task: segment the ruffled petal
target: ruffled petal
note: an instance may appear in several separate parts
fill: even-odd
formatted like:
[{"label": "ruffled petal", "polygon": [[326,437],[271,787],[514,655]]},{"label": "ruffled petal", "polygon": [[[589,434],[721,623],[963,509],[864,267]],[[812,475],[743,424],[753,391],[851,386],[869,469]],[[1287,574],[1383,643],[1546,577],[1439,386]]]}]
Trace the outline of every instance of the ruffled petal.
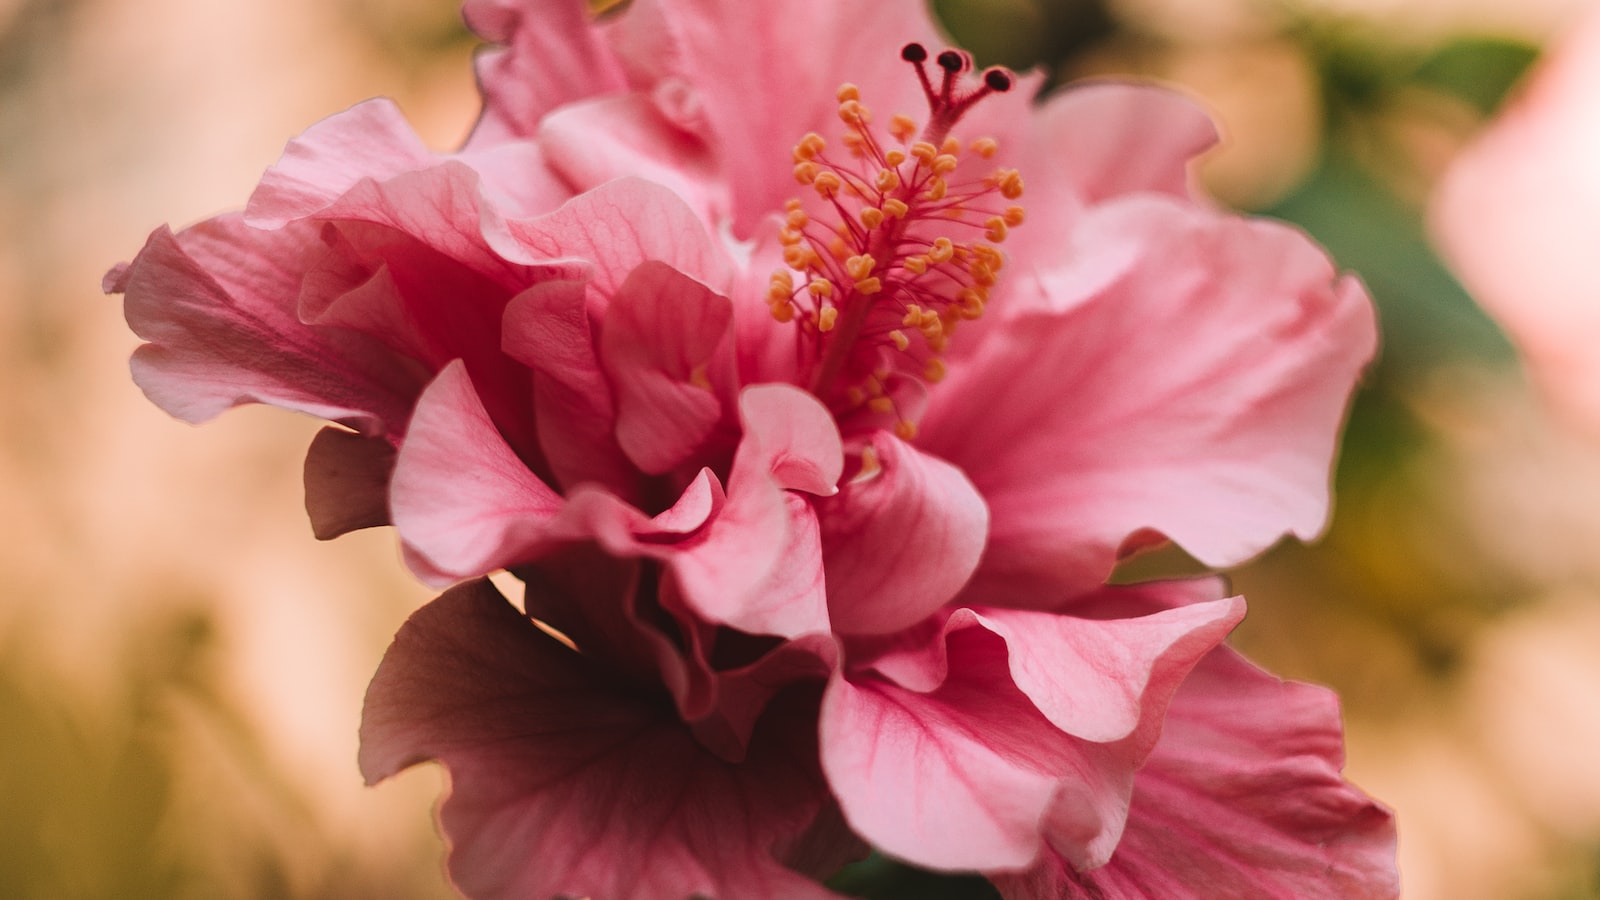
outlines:
[{"label": "ruffled petal", "polygon": [[732,463],[727,504],[700,541],[671,557],[671,566],[688,604],[705,619],[750,633],[788,637],[829,629],[821,543],[815,514],[802,494],[832,494],[843,469],[843,454],[838,431],[829,412],[812,396],[788,385],[759,385],[745,389],[739,401],[744,436]]},{"label": "ruffled petal", "polygon": [[[957,610],[929,642],[863,663],[869,669],[834,676],[823,701],[821,726],[822,764],[849,823],[866,839],[891,854],[930,868],[1000,870],[1030,866],[1047,847],[1086,868],[1109,859],[1122,831],[1134,776],[1156,739],[1168,700],[1191,667],[1240,619],[1243,604],[1236,599],[1191,604],[1130,621],[1103,621],[1039,614]],[[1062,672],[1082,677],[1072,683]]]},{"label": "ruffled petal", "polygon": [[1146,195],[1105,207],[1084,221],[1078,235],[1090,255],[1103,233],[1106,253],[1134,257],[1092,297],[1055,312],[1032,311],[979,325],[980,344],[931,395],[919,444],[966,470],[991,507],[990,543],[974,583],[976,603],[989,596],[1033,596],[1047,606],[1104,581],[1125,541],[1146,529],[1165,534],[1208,565],[1227,566],[1246,560],[1288,532],[1307,539],[1319,533],[1328,511],[1329,468],[1352,385],[1376,348],[1373,308],[1357,280],[1337,277],[1326,257],[1302,234],[1277,223],[1246,220]]},{"label": "ruffled petal", "polygon": [[638,499],[639,474],[616,441],[616,412],[610,384],[602,371],[587,310],[587,289],[582,282],[554,281],[539,284],[517,295],[507,306],[503,317],[502,346],[506,354],[530,367],[534,371],[533,400],[539,443],[558,485],[568,491],[585,481],[604,485],[626,500]]},{"label": "ruffled petal", "polygon": [[1105,82],[1076,86],[1058,93],[1039,108],[1032,140],[1038,159],[1025,171],[1034,176],[1029,188],[1044,183],[1069,186],[1082,203],[1090,206],[1127,193],[1158,192],[1185,199],[1190,196],[1190,163],[1218,142],[1215,126],[1200,105],[1173,91],[1149,85]]},{"label": "ruffled petal", "polygon": [[568,105],[547,116],[539,123],[538,142],[550,167],[577,190],[588,190],[620,177],[634,176],[668,187],[689,205],[704,222],[720,222],[727,216],[730,203],[728,186],[716,176],[714,161],[702,141],[676,128],[662,118],[648,97],[639,93],[598,98]]},{"label": "ruffled petal", "polygon": [[573,259],[591,262],[590,283],[600,294],[598,312],[632,272],[645,260],[657,260],[714,289],[729,282],[733,267],[725,251],[711,240],[705,225],[688,205],[668,188],[630,176],[613,181],[578,196],[550,214],[536,219],[510,222],[511,231],[530,257],[549,260]]},{"label": "ruffled petal", "polygon": [[1208,900],[1219,897],[1282,898],[1286,900],[1385,900],[1399,896],[1393,819],[1389,812],[1339,777],[1343,758],[1337,701],[1329,691],[1307,685],[1282,682],[1221,647],[1201,662],[1172,702],[1160,742],[1136,780],[1128,826],[1112,860],[1102,868],[1081,872],[1053,853],[1027,874],[996,876],[995,881],[1009,900]]},{"label": "ruffled petal", "polygon": [[678,721],[675,712],[616,679],[605,667],[569,649],[516,612],[486,581],[456,587],[418,612],[401,628],[368,690],[361,731],[360,768],[371,783],[421,761],[437,758],[451,771],[452,790],[440,810],[441,827],[451,841],[449,871],[460,890],[477,900],[559,896],[625,898],[688,897],[833,897],[830,892],[782,864],[810,843],[812,824],[826,821],[827,792],[816,772],[813,703],[798,695],[774,706],[763,720],[744,762],[729,763],[703,749]]},{"label": "ruffled petal", "polygon": [[[462,221],[477,225],[482,218],[480,230],[498,240],[504,233],[499,221],[503,216],[547,211],[569,198],[573,191],[545,167],[540,148],[532,143],[510,144],[449,155],[436,154],[426,148],[392,100],[373,99],[322,120],[288,143],[281,158],[267,171],[249,200],[245,218],[256,227],[275,228],[294,220],[312,217],[356,219],[400,225],[410,219],[409,233]],[[401,177],[437,169],[454,187],[453,193],[436,194],[435,204],[470,207],[470,215],[440,216],[437,223],[425,216],[407,217],[404,203],[412,185]],[[380,187],[401,178],[399,190]]]},{"label": "ruffled petal", "polygon": [[961,471],[937,458],[926,456],[888,432],[877,432],[870,442],[878,470],[843,486],[837,496],[818,501],[831,621],[835,631],[845,634],[879,634],[900,630],[921,621],[951,599],[975,570],[987,537],[988,514],[982,498]]},{"label": "ruffled petal", "polygon": [[602,40],[591,19],[590,5],[582,0],[466,0],[462,13],[469,27],[486,41],[503,46],[479,53],[475,62],[479,86],[484,96],[484,110],[467,144],[472,149],[532,136],[545,116],[565,104],[626,89],[626,82],[622,66]]},{"label": "ruffled petal", "polygon": [[269,232],[249,227],[236,214],[209,220],[175,235],[164,227],[156,231],[136,259],[106,275],[105,290],[125,293],[125,314],[132,330],[148,342],[136,351],[132,364],[134,379],[153,402],[177,418],[200,423],[235,405],[258,402],[295,410],[342,423],[374,437],[402,433],[425,376],[420,367],[366,337],[346,330],[305,325],[295,315],[294,303],[307,262],[322,250],[314,231],[298,228]]},{"label": "ruffled petal", "polygon": [[837,122],[835,90],[844,79],[860,85],[866,102],[886,115],[901,111],[922,116],[927,107],[916,78],[898,52],[911,40],[938,48],[943,44],[920,0],[884,0],[872,3],[829,0],[799,4],[757,4],[726,0],[642,0],[632,5],[614,33],[618,54],[632,67],[634,80],[652,86],[657,105],[669,120],[705,138],[718,158],[724,181],[734,189],[734,233],[744,236],[796,191],[787,163],[792,146],[806,131],[832,129]]},{"label": "ruffled petal", "polygon": [[711,382],[711,369],[718,369],[718,375],[731,374],[732,350],[727,343],[733,316],[731,302],[662,262],[646,261],[631,273],[612,299],[601,336],[599,357],[616,395],[616,440],[624,452],[646,474],[661,474],[676,468],[704,446],[724,416],[723,405]]},{"label": "ruffled petal", "polygon": [[535,543],[564,504],[561,497],[539,479],[504,441],[477,394],[462,362],[448,364],[422,394],[393,473],[390,504],[399,536],[414,553],[414,568],[429,582],[442,585],[459,578],[485,574],[516,560],[528,545]]},{"label": "ruffled petal", "polygon": [[437,158],[421,141],[392,100],[377,97],[323,119],[289,142],[278,162],[267,170],[253,193],[246,213],[251,225],[270,229],[321,212],[364,180],[381,181],[436,164]]}]

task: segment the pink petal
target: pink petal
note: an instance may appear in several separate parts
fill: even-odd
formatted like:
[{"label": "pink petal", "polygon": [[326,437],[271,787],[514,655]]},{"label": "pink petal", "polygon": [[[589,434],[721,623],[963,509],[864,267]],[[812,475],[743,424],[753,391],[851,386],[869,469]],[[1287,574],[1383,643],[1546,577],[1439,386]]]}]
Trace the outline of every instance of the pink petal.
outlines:
[{"label": "pink petal", "polygon": [[[1029,187],[1045,183],[1068,183],[1083,203],[1096,204],[1126,193],[1158,192],[1185,199],[1190,196],[1190,163],[1219,140],[1215,127],[1203,109],[1180,93],[1152,86],[1104,82],[1081,85],[1057,93],[1038,109],[1034,142],[1041,158],[1024,171],[1031,176]],[[1030,212],[1040,203],[1030,198]]]},{"label": "pink petal", "polygon": [[398,534],[420,557],[420,575],[434,584],[484,574],[517,560],[521,550],[541,536],[563,504],[562,498],[540,480],[506,444],[479,399],[463,363],[448,365],[422,394],[396,465],[391,486],[391,507]]},{"label": "pink petal", "polygon": [[673,506],[652,519],[599,485],[584,483],[562,497],[531,471],[494,426],[461,362],[448,365],[422,395],[391,479],[390,508],[414,570],[428,582],[439,584],[536,561],[563,544],[594,540],[614,556],[669,558],[675,545],[718,517],[724,503],[721,487],[707,469],[689,482]]},{"label": "pink petal", "polygon": [[[500,329],[505,307],[516,284],[533,276],[528,272],[490,276],[389,225],[360,222],[343,222],[322,227],[326,252],[306,273],[300,297],[300,315],[306,321],[364,332],[435,371],[456,359],[464,360],[493,419],[521,454],[542,474],[549,470],[540,457],[531,399],[532,379],[526,368],[502,353]],[[556,264],[547,277],[560,277],[566,264]]]},{"label": "pink petal", "polygon": [[476,61],[478,81],[484,96],[484,111],[467,145],[472,148],[533,136],[542,118],[562,105],[626,88],[621,65],[601,40],[591,21],[590,6],[582,0],[467,0],[462,11],[468,26],[482,38],[504,47],[480,53]]},{"label": "pink petal", "polygon": [[[569,198],[573,192],[546,169],[538,146],[525,142],[446,155],[433,154],[421,142],[392,101],[376,98],[324,119],[288,143],[280,160],[267,170],[247,206],[246,220],[259,227],[272,228],[307,217],[355,219],[384,223],[420,237],[460,223],[479,245],[485,233],[500,250],[509,250],[500,220],[503,216],[547,211]],[[420,194],[441,210],[453,207],[465,211],[432,216],[407,214],[412,193]],[[414,191],[417,179],[449,185],[443,190]]]},{"label": "pink petal", "polygon": [[452,792],[440,809],[441,826],[452,843],[448,867],[459,888],[472,898],[580,897],[830,897],[835,895],[783,865],[785,858],[806,847],[813,824],[826,824],[827,791],[816,774],[811,708],[799,697],[772,708],[743,763],[728,763],[700,748],[668,709],[534,627],[484,581],[458,586],[415,614],[397,635],[368,692],[362,726],[361,767],[372,783],[420,761],[438,758],[451,772]]},{"label": "pink petal", "polygon": [[1106,235],[1108,255],[1129,255],[1127,240],[1137,239],[1136,260],[1090,299],[1054,312],[1035,310],[978,326],[979,345],[931,395],[919,445],[966,470],[990,505],[990,542],[974,584],[975,596],[1034,596],[1046,604],[1103,581],[1124,541],[1147,529],[1165,534],[1208,565],[1235,565],[1287,533],[1310,539],[1319,532],[1327,515],[1329,468],[1352,384],[1374,351],[1376,336],[1371,304],[1355,279],[1337,277],[1327,259],[1305,236],[1279,224],[1246,220],[1148,196],[1107,206],[1083,221],[1081,235]]},{"label": "pink petal", "polygon": [[861,85],[865,102],[886,116],[900,111],[926,116],[926,104],[911,68],[899,58],[899,49],[910,40],[943,47],[923,4],[914,0],[887,0],[867,4],[843,0],[820,0],[803,4],[757,4],[733,0],[650,0],[633,4],[616,31],[618,54],[636,69],[633,78],[656,86],[657,103],[670,118],[700,134],[714,150],[726,182],[734,187],[734,228],[740,236],[751,234],[760,218],[796,192],[788,163],[792,146],[806,131],[832,129],[837,122],[835,90],[844,79]]},{"label": "pink petal", "polygon": [[551,281],[531,287],[508,303],[503,317],[502,336],[504,352],[534,370],[533,402],[539,427],[539,443],[559,485],[568,490],[586,481],[605,485],[626,500],[637,499],[639,474],[616,441],[616,410],[610,384],[600,366],[587,310],[586,287],[581,282]]},{"label": "pink petal", "polygon": [[308,450],[304,468],[306,508],[315,536],[320,540],[328,540],[353,530],[390,524],[388,505],[388,483],[396,461],[395,447],[386,440],[366,437],[330,426],[318,432]]},{"label": "pink petal", "polygon": [[707,530],[703,540],[671,558],[671,566],[688,604],[704,619],[754,634],[788,637],[829,629],[821,545],[814,513],[800,493],[831,493],[842,472],[843,458],[839,435],[830,413],[811,395],[789,385],[759,385],[745,389],[739,401],[744,433],[730,473],[728,503]]},{"label": "pink petal", "polygon": [[960,673],[934,694],[919,694],[882,680],[851,681],[836,676],[825,696],[821,724],[823,768],[852,828],[882,851],[921,866],[938,869],[1014,868],[1029,865],[1041,851],[1047,818],[1055,804],[1074,805],[1077,820],[1062,828],[1082,842],[1106,832],[1114,841],[1132,776],[1101,765],[1101,749],[1078,741],[1054,728],[1004,679],[1001,642],[968,629],[951,642]]},{"label": "pink petal", "polygon": [[1162,738],[1136,782],[1127,830],[1111,861],[1102,868],[1080,873],[1054,854],[1029,873],[996,877],[997,886],[1012,900],[1159,898],[1202,900],[1218,897],[1283,898],[1287,900],[1377,900],[1399,896],[1392,815],[1339,777],[1343,758],[1337,702],[1332,693],[1313,686],[1281,682],[1221,647],[1200,663],[1173,701]]},{"label": "pink petal", "polygon": [[[661,474],[678,467],[704,446],[723,417],[723,407],[707,374],[714,367],[726,378],[731,364],[731,348],[726,344],[732,321],[731,302],[662,262],[647,261],[634,270],[619,288],[608,309],[600,342],[600,359],[614,389],[617,407],[616,440],[631,460],[646,474]],[[720,347],[723,360],[715,359]]]},{"label": "pink petal", "polygon": [[871,477],[844,485],[838,495],[819,501],[817,509],[822,533],[830,617],[834,630],[841,633],[886,633],[906,628],[927,617],[955,595],[976,568],[987,537],[988,515],[983,499],[962,472],[947,463],[921,453],[887,432],[876,432],[870,443],[881,470]]},{"label": "pink petal", "polygon": [[823,702],[822,763],[848,821],[865,838],[895,856],[934,868],[1000,870],[1030,865],[1048,845],[1083,866],[1098,865],[1110,856],[1121,833],[1134,774],[1154,744],[1167,703],[1188,671],[1243,615],[1237,599],[1195,603],[1131,620],[1094,620],[1027,612],[957,610],[925,644],[857,663],[871,668],[833,678]]},{"label": "pink petal", "polygon": [[271,229],[321,212],[364,180],[380,181],[433,165],[437,158],[425,147],[393,101],[381,98],[366,101],[321,121],[288,143],[280,160],[266,172],[252,196],[246,213],[251,225]]},{"label": "pink petal", "polygon": [[300,227],[267,233],[250,227],[234,214],[203,222],[175,236],[165,227],[154,232],[136,260],[107,274],[105,290],[126,293],[125,312],[131,329],[148,342],[133,355],[134,378],[150,399],[169,413],[190,422],[202,422],[237,404],[266,403],[338,421],[373,437],[402,431],[423,378],[419,368],[364,336],[339,329],[302,325],[293,306],[306,264],[322,248],[314,233]]},{"label": "pink petal", "polygon": [[580,195],[548,215],[534,220],[510,222],[510,229],[530,259],[581,259],[593,264],[591,285],[608,301],[635,268],[647,260],[657,260],[714,289],[730,281],[732,265],[724,250],[712,242],[705,225],[681,198],[665,187],[635,178],[622,178]]},{"label": "pink petal", "polygon": [[730,204],[728,186],[716,176],[714,164],[705,146],[691,135],[677,129],[663,119],[645,95],[625,94],[571,104],[542,119],[537,137],[549,166],[578,191],[588,190],[623,176],[634,176],[668,187],[686,202],[704,222],[717,222],[726,218]]}]

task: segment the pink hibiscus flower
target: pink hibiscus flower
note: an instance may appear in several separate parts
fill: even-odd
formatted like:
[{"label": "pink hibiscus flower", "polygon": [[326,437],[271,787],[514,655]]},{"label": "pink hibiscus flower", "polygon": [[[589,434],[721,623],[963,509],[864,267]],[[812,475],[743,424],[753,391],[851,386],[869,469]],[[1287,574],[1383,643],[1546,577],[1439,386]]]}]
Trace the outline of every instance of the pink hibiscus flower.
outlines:
[{"label": "pink hibiscus flower", "polygon": [[[194,422],[241,402],[267,402],[333,420],[307,454],[307,507],[319,537],[392,522],[418,575],[451,589],[405,624],[374,679],[362,728],[362,769],[373,782],[426,758],[444,762],[454,785],[441,810],[453,879],[469,897],[831,896],[817,881],[870,845],[925,868],[984,871],[1013,896],[1392,896],[1396,890],[1389,814],[1341,780],[1338,714],[1325,692],[1278,683],[1218,647],[1244,610],[1212,581],[1105,587],[1118,557],[1166,539],[1213,566],[1237,564],[1286,534],[1314,536],[1327,514],[1328,467],[1348,394],[1376,339],[1368,298],[1297,231],[1216,211],[1188,193],[1187,162],[1215,139],[1203,114],[1159,90],[1112,84],[1071,89],[1035,105],[1036,77],[972,71],[960,51],[928,52],[936,32],[918,3],[763,5],[717,0],[636,0],[624,13],[593,23],[577,0],[471,0],[467,22],[500,48],[480,58],[484,116],[461,152],[438,156],[421,147],[391,106],[376,100],[322,122],[293,142],[240,214],[153,236],[141,255],[106,278],[142,338],[134,375],[155,403]],[[480,577],[502,568],[526,584],[520,612]]]}]

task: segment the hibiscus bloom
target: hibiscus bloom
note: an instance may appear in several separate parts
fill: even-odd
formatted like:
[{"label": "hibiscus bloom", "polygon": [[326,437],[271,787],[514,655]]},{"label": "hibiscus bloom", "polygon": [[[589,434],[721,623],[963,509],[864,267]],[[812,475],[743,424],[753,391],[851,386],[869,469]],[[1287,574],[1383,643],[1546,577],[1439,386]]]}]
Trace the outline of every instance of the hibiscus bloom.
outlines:
[{"label": "hibiscus bloom", "polygon": [[[973,71],[963,52],[943,50],[920,4],[794,6],[641,0],[597,23],[577,1],[473,0],[467,22],[501,48],[479,57],[486,109],[462,151],[438,156],[421,147],[392,106],[376,100],[324,121],[293,141],[240,214],[154,235],[138,258],[107,276],[141,337],[134,377],[169,412],[199,422],[238,402],[266,402],[331,419],[306,459],[307,506],[318,536],[392,522],[414,571],[449,590],[401,628],[368,693],[360,764],[373,782],[426,758],[446,764],[453,788],[440,810],[454,880],[470,897],[830,896],[817,882],[868,845],[926,868],[984,871],[1013,896],[1389,896],[1395,892],[1389,814],[1341,780],[1338,714],[1325,691],[1280,683],[1218,647],[1244,609],[1212,580],[1106,587],[1118,557],[1168,539],[1213,566],[1237,564],[1286,534],[1314,536],[1327,514],[1327,469],[1350,388],[1376,340],[1368,298],[1297,231],[1216,211],[1188,191],[1187,163],[1215,139],[1204,115],[1169,93],[1118,84],[1075,88],[1035,105],[1038,77]],[[520,611],[481,576],[503,568],[525,584]]]}]

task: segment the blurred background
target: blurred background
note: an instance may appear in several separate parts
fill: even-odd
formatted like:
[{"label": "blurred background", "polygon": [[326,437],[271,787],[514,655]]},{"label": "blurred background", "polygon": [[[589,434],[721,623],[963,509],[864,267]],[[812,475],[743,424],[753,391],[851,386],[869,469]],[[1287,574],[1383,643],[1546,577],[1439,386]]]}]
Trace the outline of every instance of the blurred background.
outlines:
[{"label": "blurred background", "polygon": [[[413,770],[379,789],[363,789],[354,762],[361,693],[395,627],[429,595],[405,574],[387,530],[314,542],[300,506],[300,459],[317,423],[267,409],[240,409],[199,430],[166,418],[129,383],[125,362],[136,343],[98,283],[107,266],[133,256],[150,230],[240,206],[287,139],[317,119],[372,95],[393,95],[436,149],[462,139],[477,110],[467,35],[450,0],[0,0],[0,812],[0,898],[448,898],[429,812],[443,781],[436,769]],[[1338,470],[1335,522],[1317,546],[1284,545],[1231,575],[1252,606],[1235,643],[1276,673],[1337,688],[1345,702],[1351,778],[1398,811],[1406,898],[1600,898],[1600,422],[1561,396],[1562,379],[1519,362],[1541,356],[1502,300],[1488,304],[1518,337],[1515,346],[1439,260],[1440,234],[1467,261],[1490,259],[1499,243],[1450,242],[1451,230],[1503,219],[1471,204],[1438,205],[1440,177],[1589,13],[1577,0],[941,0],[934,5],[954,35],[985,63],[1049,67],[1057,79],[1131,74],[1176,83],[1214,112],[1226,137],[1200,174],[1219,202],[1298,223],[1366,279],[1380,308],[1385,349],[1356,403]],[[972,885],[915,883],[907,873],[868,865],[845,886],[870,897],[964,895]],[[1600,209],[1576,228],[1600,252]],[[1140,565],[1181,572],[1186,561],[1168,554]]]}]

